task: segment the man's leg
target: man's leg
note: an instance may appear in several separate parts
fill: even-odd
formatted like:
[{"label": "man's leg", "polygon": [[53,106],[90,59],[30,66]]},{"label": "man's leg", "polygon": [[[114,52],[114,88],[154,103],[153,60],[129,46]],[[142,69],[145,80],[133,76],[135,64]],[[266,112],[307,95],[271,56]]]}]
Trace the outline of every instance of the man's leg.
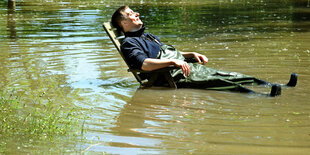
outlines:
[{"label": "man's leg", "polygon": [[[265,85],[272,86],[274,85],[270,83],[263,80],[258,79],[254,77],[245,75],[239,73],[233,72],[220,71],[210,68],[197,64],[192,64],[190,65],[191,69],[191,74],[188,78],[183,76],[181,71],[179,70],[175,72],[174,77],[175,78],[177,82],[178,88],[194,88],[214,90],[218,90],[235,91],[245,93],[257,93],[252,90],[244,86],[242,86],[247,84],[258,85]],[[281,86],[274,86],[276,87],[272,87],[271,96],[276,96],[280,94],[281,94]]]},{"label": "man's leg", "polygon": [[[241,81],[238,83],[242,84],[253,84],[262,85],[271,86],[275,85],[275,84],[259,79],[253,77],[253,79],[252,77],[253,82],[250,82],[246,83],[248,82],[244,81],[244,79],[237,79],[231,81],[236,82]],[[290,77],[289,82],[286,84],[280,84],[280,86],[285,87],[295,87],[297,84],[298,75],[296,73],[292,73]],[[250,81],[250,79],[248,80]]]}]

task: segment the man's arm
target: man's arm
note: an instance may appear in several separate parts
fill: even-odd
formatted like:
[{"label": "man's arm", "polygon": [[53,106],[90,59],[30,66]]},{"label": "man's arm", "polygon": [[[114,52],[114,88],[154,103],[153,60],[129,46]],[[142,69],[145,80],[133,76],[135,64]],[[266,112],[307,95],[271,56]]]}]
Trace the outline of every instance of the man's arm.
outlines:
[{"label": "man's arm", "polygon": [[179,52],[184,56],[182,57],[189,58],[194,58],[199,62],[197,63],[202,64],[204,65],[208,62],[208,58],[205,56],[201,54],[194,52]]},{"label": "man's arm", "polygon": [[145,59],[142,65],[141,69],[147,71],[152,71],[158,69],[167,67],[172,65],[177,67],[181,68],[183,73],[185,76],[189,76],[190,74],[190,67],[187,63],[187,62],[181,60],[173,59],[156,59],[148,58],[146,59]]}]

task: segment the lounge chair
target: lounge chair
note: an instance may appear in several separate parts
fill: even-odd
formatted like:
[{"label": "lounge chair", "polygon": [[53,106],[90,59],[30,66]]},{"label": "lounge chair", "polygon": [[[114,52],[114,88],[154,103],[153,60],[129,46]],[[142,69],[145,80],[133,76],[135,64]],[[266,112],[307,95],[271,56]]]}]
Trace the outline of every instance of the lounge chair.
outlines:
[{"label": "lounge chair", "polygon": [[[111,22],[105,22],[104,24],[103,22],[103,27],[108,35],[112,42],[115,46],[121,56],[126,63],[128,67],[128,72],[131,72],[143,88],[144,87],[151,87],[159,76],[164,76],[168,83],[170,88],[177,88],[177,86],[172,77],[170,73],[170,70],[175,69],[175,67],[168,67],[160,69],[153,71],[145,71],[138,69],[133,69],[129,67],[131,66],[127,63],[123,54],[121,51],[121,48],[120,48],[122,40],[124,39],[124,37],[123,33],[118,31],[117,29],[112,26]],[[146,73],[151,74],[151,78],[148,80],[142,76],[141,75],[140,73]]]}]

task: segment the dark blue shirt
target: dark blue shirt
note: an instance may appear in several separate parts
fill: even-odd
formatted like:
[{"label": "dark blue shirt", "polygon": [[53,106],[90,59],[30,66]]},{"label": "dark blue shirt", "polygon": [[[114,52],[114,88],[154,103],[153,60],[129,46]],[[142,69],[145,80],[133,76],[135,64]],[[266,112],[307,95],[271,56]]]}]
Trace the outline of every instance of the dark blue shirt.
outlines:
[{"label": "dark blue shirt", "polygon": [[144,27],[139,30],[134,32],[126,32],[125,35],[125,39],[122,41],[121,50],[127,62],[130,66],[130,68],[141,69],[143,63],[146,58],[156,58],[160,50],[160,45],[153,40],[152,37],[153,37],[158,40],[160,44],[162,44],[159,40],[159,38],[149,33],[144,33],[145,28]]}]

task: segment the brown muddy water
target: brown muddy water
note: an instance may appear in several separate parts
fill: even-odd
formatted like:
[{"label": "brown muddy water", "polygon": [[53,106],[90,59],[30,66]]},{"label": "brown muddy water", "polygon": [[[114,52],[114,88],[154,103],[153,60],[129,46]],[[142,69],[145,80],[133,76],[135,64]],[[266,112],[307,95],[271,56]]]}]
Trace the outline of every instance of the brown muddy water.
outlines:
[{"label": "brown muddy water", "polygon": [[[138,1],[78,0],[16,0],[16,11],[8,9],[7,1],[0,1],[0,87],[1,91],[14,90],[29,98],[43,93],[57,103],[69,108],[75,107],[89,117],[85,121],[86,132],[81,140],[61,138],[58,142],[52,144],[47,141],[30,142],[31,138],[15,139],[3,136],[7,142],[5,154],[26,153],[39,153],[134,154],[309,154],[310,150],[310,31],[310,9],[308,0],[218,0],[183,0],[179,1],[171,0],[159,1],[145,0]],[[207,66],[224,70],[239,72],[250,75],[275,83],[287,83],[290,73],[295,72],[299,75],[298,85],[294,88],[283,88],[282,95],[274,98],[255,95],[192,89],[182,89],[174,90],[162,88],[139,89],[139,85],[131,74],[126,71],[126,66],[100,25],[109,20],[115,9],[127,3],[131,8],[140,13],[148,32],[158,35],[164,43],[174,45],[178,50],[200,52],[210,58]],[[260,87],[252,87],[257,91],[267,93],[270,88]]]}]

